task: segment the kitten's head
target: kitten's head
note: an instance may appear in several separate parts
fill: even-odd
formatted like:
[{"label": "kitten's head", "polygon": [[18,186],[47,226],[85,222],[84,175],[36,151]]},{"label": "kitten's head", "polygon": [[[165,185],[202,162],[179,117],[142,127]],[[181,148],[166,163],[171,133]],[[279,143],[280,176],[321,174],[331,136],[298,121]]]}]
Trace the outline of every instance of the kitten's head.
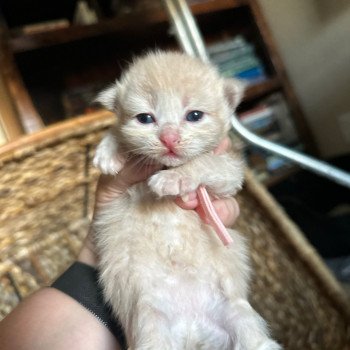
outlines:
[{"label": "kitten's head", "polygon": [[170,52],[156,52],[137,59],[118,81],[99,95],[98,101],[117,114],[118,118],[117,133],[118,141],[127,152],[144,156],[167,166],[178,166],[199,155],[213,150],[226,134],[229,129],[231,115],[241,99],[243,92],[243,84],[233,79],[225,79],[220,76],[214,67],[199,60],[180,53]]}]

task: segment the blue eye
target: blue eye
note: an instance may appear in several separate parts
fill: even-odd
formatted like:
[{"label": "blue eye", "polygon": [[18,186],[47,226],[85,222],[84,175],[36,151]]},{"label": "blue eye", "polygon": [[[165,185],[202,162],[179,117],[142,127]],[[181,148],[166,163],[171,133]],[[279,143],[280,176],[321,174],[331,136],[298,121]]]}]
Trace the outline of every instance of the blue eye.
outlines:
[{"label": "blue eye", "polygon": [[154,117],[152,115],[145,113],[140,113],[142,114],[138,114],[136,117],[139,122],[143,124],[147,124],[154,123],[155,121]]},{"label": "blue eye", "polygon": [[196,122],[198,121],[203,117],[204,113],[200,111],[193,111],[189,112],[186,116],[186,120],[190,122]]}]

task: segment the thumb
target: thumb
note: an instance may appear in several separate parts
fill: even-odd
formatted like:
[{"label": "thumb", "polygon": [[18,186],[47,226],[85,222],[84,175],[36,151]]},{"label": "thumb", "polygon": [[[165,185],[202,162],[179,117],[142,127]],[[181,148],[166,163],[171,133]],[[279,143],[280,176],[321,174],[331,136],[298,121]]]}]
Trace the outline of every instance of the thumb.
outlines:
[{"label": "thumb", "polygon": [[117,177],[118,177],[120,182],[125,184],[126,188],[136,183],[144,181],[157,171],[161,169],[162,165],[143,158],[142,157],[138,157],[127,161],[124,166],[119,173]]}]

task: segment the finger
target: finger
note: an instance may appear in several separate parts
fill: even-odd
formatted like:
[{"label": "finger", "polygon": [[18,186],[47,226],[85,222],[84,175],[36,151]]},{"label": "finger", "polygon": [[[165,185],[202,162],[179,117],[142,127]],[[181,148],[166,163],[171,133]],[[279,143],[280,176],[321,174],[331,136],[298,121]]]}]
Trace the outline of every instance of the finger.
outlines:
[{"label": "finger", "polygon": [[134,161],[132,164],[126,163],[124,167],[118,174],[114,175],[101,175],[98,181],[96,193],[96,206],[104,205],[105,204],[116,198],[124,192],[128,187],[137,183],[145,180],[151,175],[157,171],[160,170],[161,166],[157,164],[149,164],[142,167],[136,168]]},{"label": "finger", "polygon": [[175,203],[180,207],[183,209],[190,210],[196,209],[199,203],[198,201],[196,192],[191,192],[186,195],[181,197],[177,197],[175,200]]},{"label": "finger", "polygon": [[207,224],[210,224],[210,221],[206,215],[206,214],[202,206],[200,204],[195,210],[202,220],[204,222]]},{"label": "finger", "polygon": [[219,217],[223,223],[226,227],[230,227],[233,226],[240,213],[240,211],[238,203],[234,198],[226,198],[222,199],[219,199],[215,200],[214,199],[212,203]]},{"label": "finger", "polygon": [[145,180],[151,175],[162,168],[162,165],[155,163],[151,163],[147,162],[144,166],[139,158],[135,158],[135,159],[128,161],[118,175],[119,179],[124,182],[129,186],[134,184]]},{"label": "finger", "polygon": [[109,175],[101,174],[98,180],[96,192],[96,200],[99,201],[103,202],[104,201],[108,201],[121,193],[123,191],[118,187],[120,187],[118,181],[118,176]]},{"label": "finger", "polygon": [[91,236],[92,234],[91,228],[90,231],[88,235],[85,239],[83,246],[79,254],[78,255],[77,260],[81,262],[92,266],[96,266],[98,261],[98,258],[96,253],[94,244]]},{"label": "finger", "polygon": [[225,137],[219,144],[214,151],[214,154],[218,155],[230,151],[232,147],[232,143],[230,138],[229,137]]}]

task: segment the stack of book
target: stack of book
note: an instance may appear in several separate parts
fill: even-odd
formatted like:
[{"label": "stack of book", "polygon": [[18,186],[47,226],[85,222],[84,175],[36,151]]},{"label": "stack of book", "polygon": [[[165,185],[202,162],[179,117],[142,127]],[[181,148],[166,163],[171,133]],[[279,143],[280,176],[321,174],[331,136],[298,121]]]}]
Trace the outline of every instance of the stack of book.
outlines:
[{"label": "stack of book", "polygon": [[254,46],[248,42],[243,36],[239,35],[231,39],[217,42],[207,47],[208,53],[212,62],[217,65],[222,75],[226,77],[234,77],[246,80],[250,84],[255,84],[260,82],[266,80],[267,76],[263,64],[256,54]]},{"label": "stack of book", "polygon": [[[290,148],[301,150],[302,146],[299,140],[286,103],[282,95],[277,92],[263,101],[253,108],[247,111],[238,114],[241,123],[254,133],[261,136],[265,139],[284,145]],[[246,143],[241,140],[235,135],[232,136],[235,149],[239,149],[250,167],[258,174],[261,179],[265,179],[272,175],[276,175],[287,170],[292,167],[291,163],[280,157],[272,154],[258,147]]]}]

